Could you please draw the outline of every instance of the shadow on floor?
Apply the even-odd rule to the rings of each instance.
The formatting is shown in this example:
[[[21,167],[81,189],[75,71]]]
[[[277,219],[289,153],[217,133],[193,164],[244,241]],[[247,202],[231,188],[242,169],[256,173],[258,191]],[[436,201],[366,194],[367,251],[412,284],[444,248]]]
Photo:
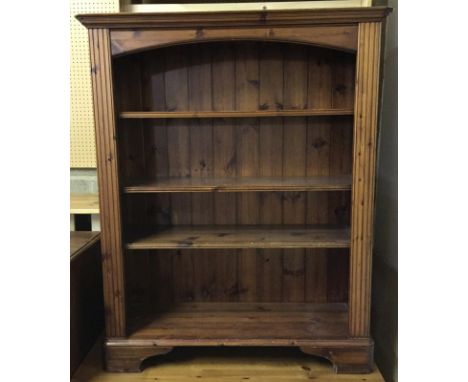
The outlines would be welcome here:
[[[93,349],[72,379],[72,382],[145,382],[149,381],[166,382],[185,382],[190,381],[213,382],[230,381],[247,382],[287,382],[298,381],[331,382],[335,381],[348,382],[360,381],[365,382],[384,382],[378,370],[371,374],[349,375],[337,375],[333,373],[331,363],[324,359],[307,355],[301,352],[296,348],[240,347],[191,347],[177,348],[165,355],[150,358],[144,361],[142,373],[107,373],[102,370],[100,341]]]

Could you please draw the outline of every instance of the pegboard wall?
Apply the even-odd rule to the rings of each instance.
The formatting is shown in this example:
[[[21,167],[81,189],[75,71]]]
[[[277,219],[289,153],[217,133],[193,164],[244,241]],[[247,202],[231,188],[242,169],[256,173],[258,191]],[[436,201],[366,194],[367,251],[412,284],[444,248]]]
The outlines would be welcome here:
[[[110,13],[119,11],[119,0],[97,0],[93,1],[83,0],[70,0],[71,71],[70,85],[71,91],[70,110],[71,114],[70,129],[70,166],[73,168],[91,168],[96,167],[96,160],[93,111],[90,69],[90,62],[88,42],[88,33],[85,27],[80,24],[74,17],[76,14],[91,13]]]

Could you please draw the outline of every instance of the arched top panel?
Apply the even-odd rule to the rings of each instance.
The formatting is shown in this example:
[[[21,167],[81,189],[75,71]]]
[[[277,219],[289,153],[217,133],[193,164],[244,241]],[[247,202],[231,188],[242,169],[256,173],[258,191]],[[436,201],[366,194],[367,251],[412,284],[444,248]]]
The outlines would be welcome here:
[[[112,68],[115,80],[116,107],[121,118],[141,117],[141,112],[165,112],[169,118],[175,111],[178,116],[190,117],[199,113],[210,118],[221,117],[217,114],[235,116],[241,114],[252,117],[275,113],[282,116],[309,115],[315,111],[321,115],[345,115],[352,115],[354,104],[354,92],[356,54],[308,45],[266,41],[223,41],[175,45],[117,57],[113,61]]]
[[[152,29],[146,30],[111,30],[111,47],[113,56],[117,56],[173,45],[204,42],[219,41],[242,40],[273,41],[307,44],[344,51],[353,52],[357,51],[357,26],[307,26],[291,28],[277,27],[231,28],[194,28],[171,30]]]

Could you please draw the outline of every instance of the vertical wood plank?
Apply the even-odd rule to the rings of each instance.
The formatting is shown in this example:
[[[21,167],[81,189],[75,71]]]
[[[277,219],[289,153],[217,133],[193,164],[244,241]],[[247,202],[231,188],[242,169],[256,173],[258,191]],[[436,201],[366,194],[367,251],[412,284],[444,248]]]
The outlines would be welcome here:
[[[89,29],[89,37],[91,57],[93,96],[97,150],[98,175],[101,228],[101,246],[103,269],[105,316],[106,316],[106,337],[124,337],[126,333],[125,298],[125,290],[120,207],[117,148],[117,138],[112,79],[112,63],[110,51],[109,29]]]
[[[188,110],[188,63],[185,51],[182,47],[173,47],[165,56],[165,103],[168,110]],[[167,126],[168,154],[168,170],[169,176],[180,177],[186,177],[190,176],[190,131],[187,121],[179,120],[167,120]],[[174,225],[181,224],[191,224],[191,199],[184,195],[175,193],[171,195],[171,205],[184,206],[184,208],[172,208],[172,215],[171,220]]]
[[[188,110],[189,105],[188,82],[188,61],[185,47],[172,47],[165,52],[165,103],[168,111],[177,110]],[[167,120],[168,155],[168,170],[169,176],[182,177],[190,176],[191,167],[190,154],[190,129],[186,120]],[[193,291],[194,285],[192,256],[190,251],[179,250],[172,254],[173,271],[172,275],[174,282],[173,294],[175,302],[186,301],[193,301]],[[192,225],[191,202],[191,197],[187,194],[175,193],[170,195],[171,213],[171,221],[173,225]]]
[[[352,173],[352,155],[353,133],[353,123],[352,118],[346,116],[333,118],[332,125],[330,129],[330,175],[347,175]],[[349,108],[353,107],[354,101],[354,83],[355,71],[353,57],[355,61],[355,56],[341,52],[334,52],[332,88],[333,88],[332,100],[334,108]],[[329,198],[329,202],[330,206],[340,206],[339,210],[334,211],[330,208],[329,212],[331,221],[335,221],[339,224],[348,224],[349,220],[347,218],[349,211],[340,209],[342,207],[349,206],[348,193],[330,193]]]
[[[185,50],[181,47],[174,47],[165,57],[166,61],[165,83],[165,103],[168,111],[188,110],[188,63]],[[176,120],[168,120],[168,144],[171,149],[169,151],[169,170],[170,176],[185,177],[190,175],[190,153],[188,149],[190,141],[190,130],[186,121]]]
[[[174,270],[173,266],[174,254],[172,251],[155,251],[149,253],[150,259],[150,268],[151,272],[150,283],[150,297],[153,309],[159,308],[174,303]]]
[[[349,117],[335,117],[330,129],[330,175],[352,174],[352,150],[353,120]],[[332,99],[332,108],[352,108],[354,104],[355,78],[355,55],[348,54],[343,52],[333,52]],[[349,249],[330,249],[327,253],[327,301],[332,303],[337,302],[347,302],[349,293]],[[333,224],[350,225],[350,192],[333,192],[328,194],[329,212],[329,222]]]
[[[342,108],[346,109],[354,107],[355,85],[355,62],[356,58],[355,54],[340,52],[334,52],[333,69],[333,80],[332,107],[337,109]]]
[[[259,89],[259,77],[258,44],[249,42],[236,44],[236,66],[235,71],[236,85],[236,110],[250,110],[254,105],[258,105]],[[258,119],[242,119],[237,122],[237,177],[257,176],[259,155],[258,151],[259,139]],[[251,302],[256,300],[257,281],[256,276],[256,250],[238,250],[238,280],[239,300],[245,302]],[[237,198],[237,224],[259,224],[258,205],[258,195],[254,193],[238,193]]]
[[[223,44],[212,50],[213,110],[235,110],[235,52],[232,44]],[[213,173],[215,177],[228,178],[233,178],[237,176],[236,139],[236,133],[235,122],[231,119],[213,119]],[[216,259],[215,284],[217,301],[238,301],[238,265],[237,252],[233,250],[225,250],[220,253]],[[236,193],[214,193],[214,225],[236,225],[237,221],[236,216]]]
[[[156,50],[145,54],[142,60],[142,78],[143,110],[166,110],[165,77],[166,61],[164,57],[167,51]],[[166,120],[145,120],[144,133],[145,152],[146,158],[146,179],[152,179],[169,176],[168,140]],[[173,299],[173,254],[168,251],[155,251],[149,253],[149,262],[148,266],[150,273],[150,298],[153,309],[171,303]],[[165,194],[143,196],[147,199],[147,210],[153,223],[157,226],[170,224],[170,194]]]
[[[308,73],[307,58],[307,47],[303,46],[287,45],[284,49],[284,66],[283,85],[284,93],[283,104],[286,109],[301,109],[307,107],[307,77]],[[283,163],[283,176],[295,176],[302,177],[306,175],[306,118],[284,118]],[[282,300],[286,302],[304,302],[305,288],[305,249],[292,249],[283,251],[282,260]],[[282,204],[283,212],[283,224],[306,224],[306,192],[289,192],[283,194]]]
[[[303,302],[305,294],[305,249],[288,249],[282,251],[282,301],[287,302]],[[283,194],[283,224],[305,224],[305,192],[287,192]]]
[[[166,110],[165,83],[165,68],[164,51],[149,52],[142,58],[142,91],[143,97],[141,106],[143,110],[161,111]],[[145,121],[144,132],[146,173],[146,179],[152,179],[168,176],[169,165],[168,162],[168,148],[166,120],[162,119]]]
[[[350,335],[354,337],[364,337],[369,335],[370,325],[371,271],[372,255],[372,238],[373,226],[376,148],[377,124],[377,116],[381,23],[377,22],[359,24],[356,72],[355,110],[353,168],[351,234],[350,281],[349,324]]]
[[[307,103],[309,108],[330,108],[332,105],[332,71],[330,63],[331,55],[330,51],[319,50],[316,48],[309,48],[308,71],[308,96]],[[326,176],[330,175],[329,169],[330,161],[330,130],[331,122],[329,118],[307,118],[307,176]],[[327,223],[328,207],[328,193],[317,192],[319,193],[308,193],[307,200],[308,215],[313,215],[314,224],[322,224]]]
[[[310,47],[308,63],[308,95],[307,104],[309,108],[327,108],[332,106],[332,71],[330,65],[330,52]],[[307,127],[306,176],[328,176],[330,159],[330,121],[326,118],[307,118]],[[307,249],[305,259],[306,268],[305,283],[305,301],[310,302],[327,302],[327,249]],[[306,202],[307,215],[306,224],[328,224],[328,205],[329,193],[319,192],[308,192]]]
[[[150,260],[150,254],[146,251],[133,251],[126,256],[124,260],[125,264],[126,274],[125,282],[126,280],[126,307],[129,315],[128,322],[133,321],[137,319],[145,317],[152,310],[150,282],[151,275]]]
[[[204,110],[212,110],[212,89],[211,66],[211,47],[203,44],[199,46],[195,45],[185,49],[189,55],[190,59],[188,82],[189,100],[189,110],[197,111]],[[213,176],[213,134],[212,121],[209,119],[196,119],[189,122],[191,131],[190,153],[191,167],[190,173],[192,178],[204,178]],[[214,218],[212,214],[213,208],[213,197],[211,193],[194,193],[192,196],[192,220],[193,224],[213,224]]]
[[[348,303],[349,287],[349,249],[329,249],[327,255],[327,302],[332,303]]]
[[[260,46],[260,96],[259,100],[260,108],[266,110],[283,109],[283,54],[280,45],[263,43]],[[261,118],[259,134],[261,144],[259,146],[259,176],[283,176],[283,123],[282,118]],[[282,251],[278,249],[259,250],[257,273],[259,283],[257,287],[258,299],[262,301],[282,301],[282,281],[280,277],[282,270]],[[260,197],[260,224],[282,224],[282,193],[270,192],[259,193]]]
[[[145,173],[145,153],[143,137],[144,131],[141,120],[127,121],[123,120],[119,120],[119,142],[118,147],[119,153],[120,175],[124,184],[129,184],[143,178]],[[142,104],[141,79],[141,62],[139,57],[125,57],[116,62],[112,70],[117,72],[114,92],[116,103],[120,109],[141,110]]]
[[[188,74],[189,110],[212,110],[211,48],[209,44],[187,46],[186,51],[190,58],[190,62]],[[197,178],[213,177],[213,128],[211,119],[196,119],[190,121],[191,137],[190,147],[191,165],[191,178]],[[194,295],[195,300],[202,301],[216,301],[215,278],[216,263],[219,259],[213,259],[213,252],[209,250],[199,250],[191,253],[193,265],[195,290]],[[192,225],[210,225],[214,223],[213,193],[192,193]]]

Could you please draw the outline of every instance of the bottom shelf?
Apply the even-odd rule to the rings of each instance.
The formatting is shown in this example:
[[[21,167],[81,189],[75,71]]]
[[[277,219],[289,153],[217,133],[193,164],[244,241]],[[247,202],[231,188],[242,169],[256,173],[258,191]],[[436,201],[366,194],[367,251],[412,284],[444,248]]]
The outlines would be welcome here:
[[[233,346],[254,345],[290,346],[303,341],[326,339],[343,339],[348,337],[348,313],[347,304],[267,303],[185,303],[171,306],[146,318],[130,325],[128,340],[155,340],[159,346],[174,346],[227,345]]]

